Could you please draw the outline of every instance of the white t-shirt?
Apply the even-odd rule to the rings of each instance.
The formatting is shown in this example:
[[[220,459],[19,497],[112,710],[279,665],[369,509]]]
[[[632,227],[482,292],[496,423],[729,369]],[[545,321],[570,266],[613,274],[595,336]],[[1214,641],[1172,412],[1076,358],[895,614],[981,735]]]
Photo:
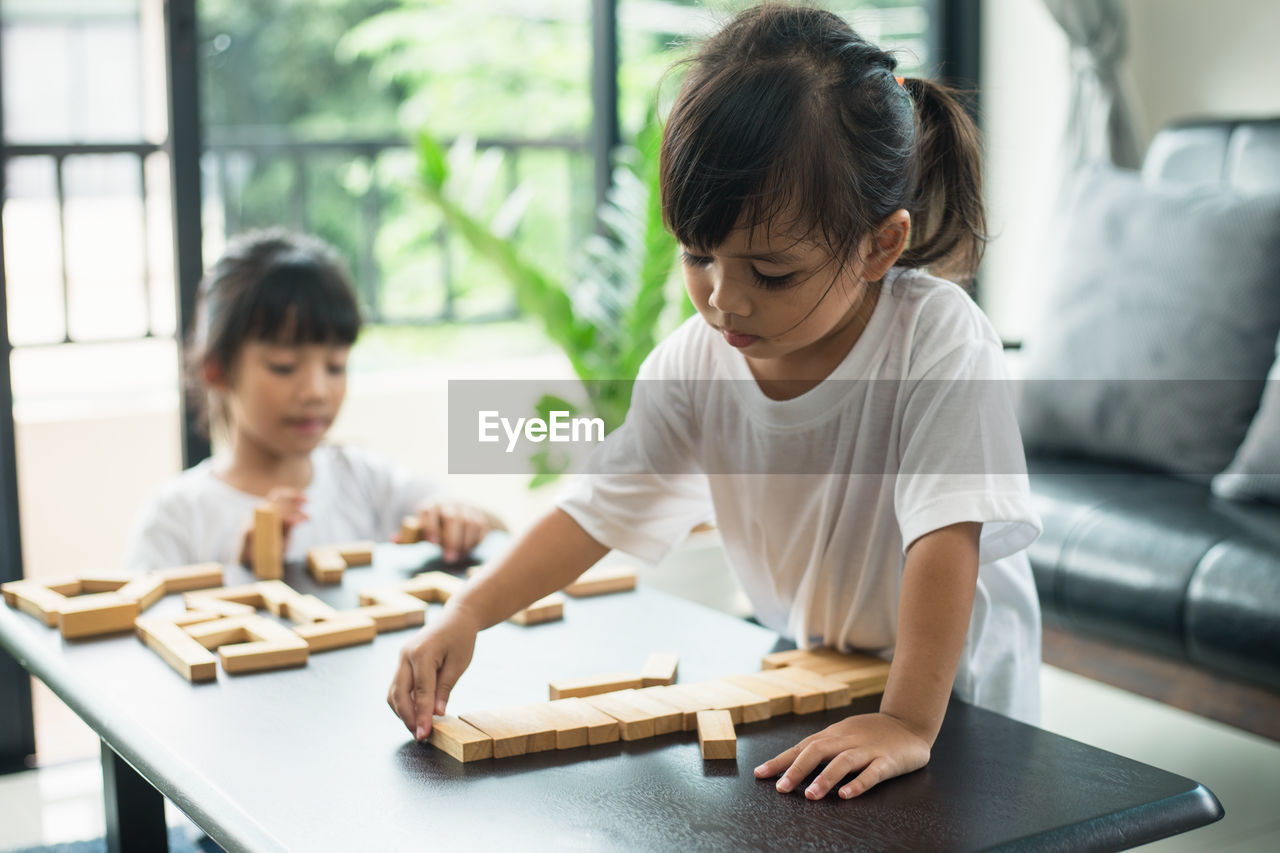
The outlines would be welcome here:
[[[304,560],[307,549],[320,545],[363,540],[388,541],[399,528],[402,518],[413,511],[422,501],[437,498],[437,488],[371,454],[356,448],[324,445],[312,452],[313,477],[305,491],[306,501],[303,510],[310,518],[291,529],[285,560]],[[124,564],[128,570],[151,570],[208,561],[229,564],[239,563],[243,536],[263,498],[236,489],[214,475],[214,460],[207,458],[164,485],[150,500],[134,525]]]
[[[897,637],[897,607],[906,547],[923,534],[960,521],[982,522],[977,591],[953,691],[966,701],[1033,723],[1039,718],[1040,613],[1025,548],[1040,534],[1040,520],[1030,505],[1029,486],[1000,341],[982,312],[958,286],[920,272],[895,269],[886,278],[869,323],[847,356],[822,383],[794,399],[774,401],[763,394],[743,356],[696,315],[657,347],[642,367],[627,422],[612,433],[559,505],[599,542],[647,560],[658,561],[698,523],[715,518],[730,562],[761,623],[805,646],[825,645],[892,655]]]

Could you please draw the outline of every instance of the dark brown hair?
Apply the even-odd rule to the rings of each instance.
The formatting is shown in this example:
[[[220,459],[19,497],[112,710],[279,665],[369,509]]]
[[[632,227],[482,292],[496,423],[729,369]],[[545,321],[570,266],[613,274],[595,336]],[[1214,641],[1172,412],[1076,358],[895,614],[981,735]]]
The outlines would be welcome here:
[[[911,240],[898,262],[962,280],[973,276],[987,240],[977,131],[952,89],[926,79],[895,80],[896,58],[861,37],[836,14],[812,8],[767,4],[744,11],[707,42],[693,59],[663,133],[660,172],[664,221],[680,241],[691,248],[709,249],[719,245],[736,225],[756,226],[788,214],[794,221],[776,223],[824,241],[840,264],[853,257],[860,243],[893,211],[906,208],[912,219]]]
[[[264,342],[289,346],[308,344],[353,345],[360,331],[361,319],[350,276],[337,251],[321,240],[279,229],[251,231],[230,240],[224,253],[200,282],[194,318],[186,353],[186,378],[190,398],[206,431],[212,417],[226,427],[224,410],[215,400],[212,405],[204,379],[205,365],[214,365],[230,377],[243,346],[249,342]]]

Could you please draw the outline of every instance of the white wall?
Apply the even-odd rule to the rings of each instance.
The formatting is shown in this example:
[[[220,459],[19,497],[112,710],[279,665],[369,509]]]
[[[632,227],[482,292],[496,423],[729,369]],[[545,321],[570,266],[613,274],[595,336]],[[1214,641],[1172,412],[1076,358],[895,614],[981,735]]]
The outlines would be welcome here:
[[[983,102],[987,146],[987,188],[991,227],[996,238],[989,248],[982,275],[985,308],[999,331],[1007,340],[1024,338],[1034,317],[1040,288],[1039,257],[1060,174],[1060,150],[1069,86],[1067,41],[1039,0],[985,0],[983,7]],[[1275,45],[1280,29],[1280,3],[1269,0],[1126,0],[1130,29],[1130,56],[1121,73],[1135,98],[1140,142],[1144,148],[1156,129],[1179,117],[1280,115],[1280,54]]]

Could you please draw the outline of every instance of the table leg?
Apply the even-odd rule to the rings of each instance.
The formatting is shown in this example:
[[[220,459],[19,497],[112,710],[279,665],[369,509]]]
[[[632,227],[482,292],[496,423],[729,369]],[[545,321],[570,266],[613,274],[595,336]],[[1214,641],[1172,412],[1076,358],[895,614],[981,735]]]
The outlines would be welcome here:
[[[133,851],[167,851],[168,847],[163,796],[102,740],[101,757],[103,772],[107,853],[129,853]]]

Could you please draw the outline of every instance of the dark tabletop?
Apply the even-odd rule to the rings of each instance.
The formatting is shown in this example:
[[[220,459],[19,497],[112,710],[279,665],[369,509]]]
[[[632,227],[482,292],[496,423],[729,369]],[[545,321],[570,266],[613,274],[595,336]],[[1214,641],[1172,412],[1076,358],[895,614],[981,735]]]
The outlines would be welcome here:
[[[856,800],[807,801],[802,794],[782,795],[752,775],[754,766],[849,712],[844,710],[741,725],[737,761],[703,761],[692,731],[633,742],[462,764],[431,747],[415,744],[384,702],[398,653],[413,631],[382,633],[373,644],[312,655],[305,668],[235,676],[219,670],[217,682],[190,685],[132,635],[70,642],[25,614],[0,605],[0,642],[101,734],[105,741],[228,850],[474,849],[496,847],[652,850],[758,848],[876,850],[967,850],[972,849],[1117,850],[1197,827],[1222,816],[1211,792],[1190,780],[952,701],[928,768],[879,786]],[[503,623],[479,636],[473,663],[452,694],[450,714],[544,700],[548,680],[639,668],[650,651],[678,651],[681,683],[755,670],[779,638],[763,628],[643,587],[635,592],[568,601],[563,621],[526,628]],[[286,581],[302,592],[314,592],[340,608],[353,607],[360,587],[412,575],[430,546],[380,546],[375,567],[349,569],[341,587],[318,587],[297,568],[286,568]],[[158,615],[182,607],[175,594],[148,612]],[[227,585],[253,580],[242,568],[228,568]],[[854,711],[875,710],[875,698],[855,703]]]

